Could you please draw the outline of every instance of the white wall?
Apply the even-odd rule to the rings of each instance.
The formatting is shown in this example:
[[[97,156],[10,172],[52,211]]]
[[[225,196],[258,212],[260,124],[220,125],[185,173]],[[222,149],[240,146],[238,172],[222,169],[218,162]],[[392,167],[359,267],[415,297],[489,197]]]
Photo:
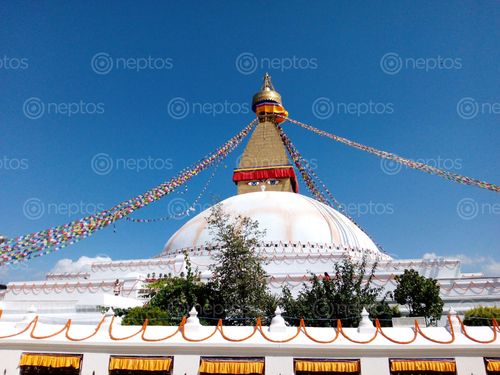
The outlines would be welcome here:
[[[265,375],[294,375],[293,361],[293,357],[287,357],[269,356],[265,358]]]
[[[382,358],[361,358],[360,362],[361,372],[362,375],[377,374],[390,374],[389,362],[388,358],[380,357]]]
[[[83,359],[81,375],[104,375],[108,374],[108,370],[109,360],[110,355],[106,353],[85,353]]]
[[[173,375],[198,375],[198,371],[200,362],[200,355],[174,355],[174,362]]]
[[[0,374],[4,375],[19,375],[19,369],[18,367],[21,355],[21,350],[0,350]]]
[[[486,371],[484,363],[484,359],[481,357],[456,357],[457,371],[457,375],[486,375]]]

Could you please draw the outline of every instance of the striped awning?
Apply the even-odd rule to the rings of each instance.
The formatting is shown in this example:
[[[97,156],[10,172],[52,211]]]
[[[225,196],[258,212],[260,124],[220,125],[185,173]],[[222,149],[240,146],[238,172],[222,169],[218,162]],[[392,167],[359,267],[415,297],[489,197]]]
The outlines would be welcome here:
[[[318,359],[303,359],[299,360],[295,360],[295,372],[329,372],[352,373],[359,373],[360,369],[359,360],[334,360],[326,359],[328,360]]]
[[[486,369],[487,371],[500,372],[500,358],[485,358],[486,364]]]
[[[63,368],[67,368],[71,367],[76,369],[80,369],[81,356],[68,355],[60,354],[42,354],[22,353],[20,362],[18,366],[33,366],[42,367]]]
[[[205,359],[207,358],[201,360],[199,372],[205,374],[264,374],[264,360],[238,359]]]
[[[391,371],[429,371],[448,372],[455,373],[456,369],[456,365],[454,360],[450,359],[390,359]]]
[[[110,359],[109,370],[121,370],[144,371],[170,371],[172,366],[172,357],[124,357],[112,356]]]

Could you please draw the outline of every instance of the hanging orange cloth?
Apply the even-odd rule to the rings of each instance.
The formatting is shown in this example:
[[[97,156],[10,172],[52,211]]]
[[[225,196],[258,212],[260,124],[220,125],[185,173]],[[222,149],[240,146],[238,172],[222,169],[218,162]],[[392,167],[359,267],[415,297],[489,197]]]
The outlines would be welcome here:
[[[202,359],[199,370],[200,373],[211,374],[264,374],[264,361],[239,360],[237,359],[232,360],[216,359]]]
[[[112,356],[110,359],[109,370],[120,370],[143,371],[170,371],[172,366],[172,358],[168,357],[161,357],[163,358],[155,357],[118,357]]]
[[[456,365],[454,360],[444,359],[435,360],[433,359],[424,360],[414,359],[401,359],[396,360],[390,360],[391,367],[391,371],[431,371],[446,372],[455,373],[456,369]]]
[[[489,371],[496,372],[500,372],[500,358],[487,358],[485,359],[486,363],[486,370]]]
[[[288,116],[288,111],[281,105],[277,103],[265,102],[264,103],[256,105],[254,110],[257,115],[276,114],[281,115],[276,117],[275,121],[279,124],[285,121]]]
[[[306,360],[295,360],[295,371],[297,372],[301,371],[306,372],[329,372],[352,373],[359,373],[360,370],[359,361],[355,360],[348,360],[344,361],[340,360],[317,360],[310,359]]]
[[[71,367],[76,369],[80,369],[81,356],[73,356],[61,354],[22,354],[19,366],[36,366],[58,368],[66,368]]]

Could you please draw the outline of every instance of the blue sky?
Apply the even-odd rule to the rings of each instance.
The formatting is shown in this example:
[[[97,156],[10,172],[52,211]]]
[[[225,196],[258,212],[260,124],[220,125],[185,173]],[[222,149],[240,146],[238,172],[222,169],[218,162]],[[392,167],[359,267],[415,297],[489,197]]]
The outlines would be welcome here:
[[[342,1],[294,2],[149,2],[141,4],[126,2],[6,2],[0,9],[0,129],[0,233],[10,237],[61,224],[129,198],[167,179],[238,132],[253,117],[248,104],[261,83],[263,72],[269,71],[291,117],[350,139],[463,174],[499,184],[500,95],[498,90],[500,73],[500,3],[491,1],[418,2],[392,1],[382,3]],[[466,269],[499,275],[500,201],[497,193],[457,184],[417,171],[381,164],[379,158],[317,136],[290,124],[284,129],[347,210],[389,253],[401,258],[417,258],[426,253],[462,257]],[[107,256],[118,260],[158,255],[167,239],[185,220],[172,220],[148,224],[121,222],[76,245],[28,263],[0,271],[0,282],[40,277],[63,258]],[[193,202],[207,180],[211,170],[192,180],[187,189],[136,213],[137,218],[161,217]],[[236,193],[230,177],[242,147],[228,158],[199,202],[198,209]],[[91,164],[104,156],[112,169]]]

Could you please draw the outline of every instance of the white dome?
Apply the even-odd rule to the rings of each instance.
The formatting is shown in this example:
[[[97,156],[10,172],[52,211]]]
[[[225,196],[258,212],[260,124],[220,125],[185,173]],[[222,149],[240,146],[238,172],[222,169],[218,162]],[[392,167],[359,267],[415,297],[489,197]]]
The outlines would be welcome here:
[[[377,257],[388,257],[381,253],[372,240],[349,219],[334,209],[311,198],[296,193],[264,191],[244,194],[233,196],[221,202],[224,211],[234,217],[238,215],[246,216],[258,221],[260,230],[265,229],[266,233],[263,239],[263,243],[275,243],[314,244],[328,245],[339,250],[352,250],[365,252]],[[182,249],[197,250],[213,243],[206,219],[210,214],[211,210],[207,209],[196,216],[183,225],[167,242],[161,256],[174,256]]]

